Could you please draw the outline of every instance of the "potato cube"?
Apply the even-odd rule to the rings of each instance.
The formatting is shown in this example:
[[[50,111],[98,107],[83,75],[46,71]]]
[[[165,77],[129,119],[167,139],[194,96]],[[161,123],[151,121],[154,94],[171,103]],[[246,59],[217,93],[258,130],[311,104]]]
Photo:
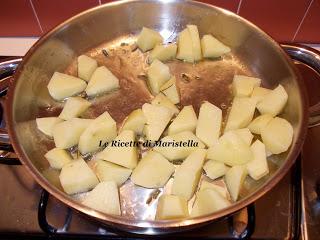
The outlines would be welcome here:
[[[192,217],[196,217],[209,214],[218,211],[227,207],[231,205],[231,203],[225,198],[223,196],[213,189],[208,188],[203,190],[202,190],[197,193],[196,199],[192,209],[191,214]]]
[[[194,151],[199,148],[205,148],[205,146],[192,132],[188,131],[184,131],[173,135],[167,136],[161,139],[161,142],[167,146],[155,146],[153,149],[158,152],[162,154],[164,156],[170,161],[178,160],[180,159],[184,159],[188,156]],[[174,146],[169,144],[174,142],[179,144],[180,145],[172,147]]]
[[[214,105],[206,101],[201,105],[199,112],[199,115],[196,130],[196,136],[203,142],[208,146],[210,146],[214,145],[217,141],[220,135],[221,126],[222,122],[222,110]]]
[[[254,136],[253,136],[248,128],[242,128],[244,129],[239,129],[233,130],[231,131],[235,133],[239,136],[240,136],[245,143],[249,146],[250,146]]]
[[[132,170],[103,160],[98,160],[95,167],[95,172],[100,182],[113,181],[118,185],[116,186],[120,186],[130,177]]]
[[[60,101],[68,97],[76,95],[84,91],[87,86],[86,82],[79,78],[69,75],[57,72],[55,72],[51,78],[47,87],[48,87],[49,93],[55,100]]]
[[[237,129],[247,127],[252,120],[254,115],[256,105],[256,101],[253,99],[245,97],[235,97],[233,101],[231,109],[228,116],[226,125],[225,130],[225,131]]]
[[[168,135],[172,135],[177,133],[185,131],[189,131],[194,132],[196,128],[197,124],[197,117],[191,104],[190,106],[185,106],[173,121],[169,126],[168,129]]]
[[[213,160],[221,162],[227,165],[232,166],[244,164],[252,160],[253,158],[253,154],[251,150],[249,145],[237,134],[231,131],[224,134],[214,146],[208,149],[207,158]]]
[[[226,199],[228,199],[229,195],[228,191],[226,187],[227,186],[223,186],[215,182],[210,182],[206,180],[202,180],[199,190],[200,191],[201,191],[208,188],[211,189],[215,190],[217,192]]]
[[[171,78],[171,79],[161,86],[160,91],[174,104],[178,104],[180,101],[180,97],[179,93],[177,89],[176,83],[176,79],[173,75]]]
[[[148,58],[148,60],[151,64],[152,63],[154,59],[158,59],[159,61],[163,61],[163,62],[174,59],[176,55],[177,49],[177,45],[174,43],[166,45],[157,45],[151,52]]]
[[[208,160],[203,167],[204,170],[206,174],[210,179],[214,180],[224,175],[228,169],[228,168],[224,163],[212,160]]]
[[[101,66],[96,69],[93,73],[88,84],[87,88],[85,89],[86,93],[89,97],[91,97],[102,94],[106,92],[109,92],[119,88],[120,87],[118,77],[114,76],[112,72],[104,66]]]
[[[98,64],[96,60],[92,58],[85,55],[80,55],[77,60],[78,62],[78,77],[88,82],[90,79],[93,73],[96,69],[98,66]]]
[[[99,182],[95,174],[83,159],[80,159],[72,161],[71,162],[63,166],[59,177],[61,185],[62,186],[64,191],[68,194],[74,194],[78,193],[85,192],[94,188]]]
[[[163,37],[157,32],[151,29],[144,27],[143,27],[138,37],[137,42],[138,47],[144,52],[145,52],[152,49],[157,45],[162,43],[163,41]]]
[[[53,137],[53,129],[55,125],[61,122],[63,122],[63,119],[56,117],[45,117],[43,118],[36,118],[36,121],[37,127],[40,131],[48,136]]]
[[[261,79],[253,77],[251,77],[240,75],[234,75],[232,86],[233,90],[233,95],[239,97],[250,97],[255,87],[259,87],[261,83]]]
[[[149,151],[146,156],[143,157],[139,162],[137,166],[133,171],[131,178],[134,184],[147,188],[159,188],[164,186],[174,171],[174,165],[171,163],[159,153],[153,151]]]
[[[138,157],[137,148],[134,143],[135,141],[135,135],[133,131],[129,130],[125,130],[120,133],[103,151],[97,154],[97,158],[105,160],[119,165],[128,168],[132,169],[136,167],[138,161]]]
[[[102,182],[97,185],[91,192],[89,192],[82,202],[85,205],[99,211],[107,214],[120,215],[121,215],[120,202],[118,190],[116,183],[112,181],[108,181],[106,182]]]
[[[187,25],[187,29],[189,30],[191,38],[192,43],[192,47],[193,57],[194,61],[198,61],[202,59],[201,46],[199,34],[198,29],[199,28],[195,25]]]
[[[57,148],[65,149],[70,148],[78,144],[79,142],[80,137],[83,132],[90,124],[93,120],[89,119],[72,118],[72,119],[56,124],[53,129],[53,136],[55,144]]]
[[[145,126],[146,122],[146,118],[144,115],[143,111],[141,109],[137,109],[133,111],[132,111],[125,120],[121,128],[121,131],[127,130],[131,130],[135,132],[138,135],[142,135],[144,126]]]
[[[54,148],[49,151],[44,155],[47,160],[48,160],[51,167],[57,169],[61,169],[63,166],[72,161],[72,157],[70,155],[66,150],[57,148]]]
[[[254,119],[248,126],[249,130],[253,133],[257,134],[261,134],[261,130],[273,119],[272,115],[268,114],[263,114]]]
[[[216,58],[221,56],[231,51],[231,49],[215,38],[211,35],[204,35],[201,40],[201,45],[203,57],[208,58]]]
[[[186,200],[178,196],[170,195],[163,195],[159,198],[157,208],[155,220],[162,220],[175,219],[184,218],[188,217],[189,214],[188,209],[188,204]]]
[[[94,152],[98,150],[103,147],[103,145],[107,142],[109,142],[115,138],[117,134],[116,122],[114,120],[107,111],[106,111],[98,117],[96,119],[92,120],[91,124],[84,130],[79,139],[79,143],[78,147],[80,152],[83,154]]]
[[[236,165],[238,166],[234,166],[227,171],[225,175],[225,181],[231,197],[233,201],[237,201],[241,189],[243,185],[245,179],[247,175],[247,172],[246,165]]]
[[[255,99],[257,102],[258,103],[262,101],[265,96],[271,92],[271,90],[266,88],[260,87],[254,87],[253,92],[252,90],[251,98]]]
[[[266,95],[265,96],[262,101],[257,104],[257,108],[261,114],[269,114],[273,116],[280,114],[283,110],[287,102],[288,96],[288,95],[283,86],[279,84],[279,86]]]
[[[66,120],[68,120],[72,118],[78,117],[88,109],[91,105],[92,104],[88,101],[80,97],[72,97],[68,98],[61,113],[60,112],[59,118]]]
[[[193,53],[193,47],[192,38],[189,30],[187,29],[185,29],[179,34],[178,39],[178,49],[176,57],[178,59],[183,60],[187,62],[193,63],[195,61]]]
[[[261,141],[257,140],[252,144],[251,149],[254,155],[253,160],[247,163],[247,169],[249,174],[254,180],[258,180],[263,177],[269,173],[268,163],[267,163],[265,146]]]
[[[274,154],[278,154],[287,151],[291,144],[293,139],[293,128],[291,124],[286,120],[282,118],[277,117],[273,119],[261,130],[261,136],[262,140],[266,147],[270,152]]]
[[[157,94],[160,92],[160,87],[169,80],[170,80],[171,76],[169,67],[160,61],[156,59],[155,59],[150,66],[147,71],[148,83],[149,86],[152,94],[156,95]]]
[[[171,110],[169,108],[157,105],[153,105],[146,103],[142,106],[142,110],[146,119],[146,124],[144,128],[144,133],[146,137],[146,139],[152,141],[156,141],[158,140],[165,129],[167,125],[171,119],[173,114]]]
[[[151,101],[152,106],[153,105],[163,106],[166,107],[171,110],[172,114],[177,114],[179,113],[179,109],[171,102],[169,98],[167,98],[164,94],[160,93]]]
[[[190,154],[184,161],[176,171],[174,177],[172,188],[172,194],[182,197],[188,200],[192,197],[198,185],[202,171],[202,167],[205,160],[206,154],[206,149],[197,149]]]

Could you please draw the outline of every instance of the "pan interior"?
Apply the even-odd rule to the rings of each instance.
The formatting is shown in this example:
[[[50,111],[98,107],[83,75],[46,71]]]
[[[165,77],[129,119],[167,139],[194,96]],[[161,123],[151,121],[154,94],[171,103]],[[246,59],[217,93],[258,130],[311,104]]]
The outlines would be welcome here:
[[[149,93],[144,76],[147,67],[146,56],[138,49],[132,49],[137,34],[143,26],[157,29],[164,37],[166,42],[175,41],[178,33],[189,23],[199,26],[200,35],[212,34],[232,48],[232,52],[218,59],[202,61],[196,64],[183,63],[177,60],[168,62],[171,72],[176,77],[181,96],[181,106],[193,105],[197,113],[201,103],[206,100],[222,108],[225,117],[232,98],[230,88],[234,74],[242,74],[261,78],[263,87],[274,88],[280,83],[284,85],[289,95],[289,101],[283,115],[294,127],[294,144],[286,153],[269,157],[270,174],[257,182],[247,178],[240,199],[248,198],[264,185],[269,183],[276,173],[284,167],[298,139],[302,123],[302,97],[295,75],[283,54],[271,39],[251,25],[226,11],[205,5],[181,1],[165,3],[158,1],[130,1],[105,6],[89,11],[63,24],[43,38],[31,52],[29,57],[19,72],[12,103],[14,131],[26,159],[31,162],[37,175],[46,179],[60,190],[59,171],[50,169],[44,154],[54,146],[53,141],[44,136],[36,129],[35,118],[39,117],[58,116],[64,104],[56,102],[50,97],[46,86],[55,70],[77,76],[76,59],[79,54],[86,54],[98,60],[98,64],[106,66],[119,78],[121,87],[118,91],[92,99],[93,106],[86,113],[85,118],[94,118],[107,110],[117,122],[118,126],[131,111],[140,107],[146,102],[150,102],[153,96]],[[153,220],[157,201],[147,202],[154,190],[136,187],[129,180],[120,189],[122,205],[122,217],[143,220]],[[171,178],[161,193],[170,192]],[[102,53],[102,48],[108,51],[108,58]],[[81,198],[84,194],[79,194],[73,198]]]

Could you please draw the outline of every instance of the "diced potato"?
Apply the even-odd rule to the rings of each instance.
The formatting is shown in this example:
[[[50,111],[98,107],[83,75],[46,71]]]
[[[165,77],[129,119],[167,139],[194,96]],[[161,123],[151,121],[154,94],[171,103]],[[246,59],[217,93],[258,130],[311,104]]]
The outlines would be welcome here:
[[[180,159],[184,159],[188,156],[195,150],[199,148],[205,148],[205,146],[192,132],[188,131],[184,131],[173,135],[167,136],[161,139],[161,143],[165,143],[169,146],[156,146],[155,145],[154,150],[160,153],[164,156],[170,161],[178,160]],[[177,146],[172,147],[174,146],[169,145],[171,143],[173,142],[180,143],[181,141],[181,145]]]
[[[268,163],[267,163],[265,146],[261,141],[257,140],[252,144],[251,149],[252,151],[254,156],[252,161],[248,162],[247,165],[248,174],[255,180],[258,180],[263,177],[269,173]]]
[[[215,190],[217,192],[225,198],[228,199],[228,192],[227,188],[220,185],[214,182],[210,182],[205,180],[202,180],[199,190],[200,191],[201,191],[208,188],[211,189]]]
[[[93,73],[88,84],[87,88],[85,89],[86,93],[89,97],[91,97],[112,91],[119,88],[120,87],[118,78],[112,74],[112,72],[104,66],[101,66],[96,69]]]
[[[231,51],[231,49],[215,38],[211,35],[204,35],[201,40],[201,45],[203,57],[208,58],[216,58],[221,56]]]
[[[136,167],[138,160],[138,156],[137,149],[134,143],[135,139],[135,135],[133,131],[129,130],[125,130],[120,133],[103,151],[97,154],[97,158],[105,160],[119,165],[128,168],[132,169]]]
[[[53,129],[55,125],[61,122],[63,122],[63,119],[56,117],[45,117],[43,118],[36,118],[36,121],[37,127],[40,131],[48,136],[53,137]]]
[[[172,135],[177,133],[185,131],[189,131],[194,132],[196,128],[197,124],[197,117],[192,105],[188,105],[190,106],[185,106],[173,121],[169,126],[168,129],[168,135]]]
[[[245,143],[249,146],[250,146],[254,136],[253,136],[248,128],[242,128],[244,129],[239,129],[233,130],[231,131],[239,135]]]
[[[132,111],[125,120],[122,126],[121,131],[127,130],[131,130],[135,132],[138,135],[142,135],[144,126],[145,126],[146,122],[146,118],[144,115],[142,110],[141,109],[137,109],[133,111]]]
[[[149,151],[146,156],[143,157],[139,162],[137,166],[133,171],[131,178],[134,184],[147,188],[159,188],[164,186],[174,171],[174,165],[171,163],[159,153],[153,151]]]
[[[246,126],[252,121],[254,114],[256,105],[256,101],[253,99],[245,97],[235,97],[233,101],[231,109],[228,116],[226,125],[225,130],[225,131],[248,127]]]
[[[174,59],[176,55],[177,49],[177,45],[174,43],[166,45],[157,45],[151,52],[148,58],[148,60],[151,64],[152,63],[154,59],[158,59],[159,61],[163,61],[163,62]]]
[[[273,119],[261,130],[261,136],[262,140],[266,147],[270,152],[274,154],[278,154],[287,151],[290,146],[292,142],[293,136],[293,128],[291,124],[286,120],[282,118],[277,117]]]
[[[193,63],[194,62],[193,47],[192,47],[193,45],[191,35],[189,30],[187,29],[185,29],[179,34],[178,39],[178,49],[176,57],[178,59],[183,60],[187,62]]]
[[[253,91],[251,95],[251,98],[255,99],[257,102],[258,103],[263,100],[264,97],[271,92],[271,90],[266,88],[260,87],[254,87]]]
[[[179,93],[176,86],[176,79],[173,75],[171,78],[171,79],[161,86],[160,91],[174,104],[178,104],[180,102],[180,98]]]
[[[246,165],[236,165],[238,166],[234,166],[227,171],[225,175],[225,181],[231,197],[233,201],[237,201],[241,189],[243,185],[245,179],[247,175],[247,172]]]
[[[121,215],[120,202],[118,190],[116,183],[112,181],[108,181],[106,182],[102,182],[97,185],[92,191],[88,193],[82,202],[85,205],[94,209],[102,212],[107,214],[120,215]]]
[[[44,155],[47,160],[48,160],[51,167],[57,169],[61,169],[63,166],[72,161],[72,157],[70,155],[66,150],[57,148],[54,148],[49,151]]]
[[[192,217],[196,217],[209,214],[225,208],[232,204],[225,198],[223,196],[213,189],[208,188],[203,190],[202,190],[197,193],[196,199],[192,209],[191,214]]]
[[[266,151],[266,156],[269,157],[273,155],[273,153],[271,153],[267,148]]]
[[[257,134],[261,134],[261,130],[273,119],[272,115],[268,114],[263,114],[254,119],[248,126],[249,130],[253,133]]]
[[[145,52],[152,49],[157,45],[162,43],[163,41],[163,37],[157,32],[151,29],[144,27],[143,27],[138,37],[137,42],[138,47],[144,52]]]
[[[170,195],[163,195],[159,198],[157,208],[155,220],[162,220],[175,219],[184,218],[188,217],[189,214],[188,209],[188,204],[186,200],[178,196]]]
[[[196,136],[208,146],[210,146],[214,145],[217,141],[220,135],[221,126],[222,122],[222,110],[214,105],[206,101],[201,105],[199,112],[199,115],[196,130]]]
[[[171,102],[169,98],[167,98],[164,94],[160,93],[152,100],[151,104],[154,105],[158,105],[166,107],[171,110],[172,114],[177,114],[179,113],[179,109]]]
[[[78,77],[88,82],[90,79],[93,73],[96,69],[98,66],[98,64],[96,60],[92,58],[85,55],[80,55],[77,60],[78,62]]]
[[[61,113],[60,112],[59,118],[66,120],[68,120],[72,118],[78,117],[83,113],[90,107],[91,103],[85,99],[84,99],[80,97],[71,97],[69,98],[68,98]]]
[[[269,114],[273,116],[280,114],[283,110],[287,102],[288,96],[288,95],[283,86],[279,84],[279,86],[266,95],[265,96],[262,101],[257,104],[257,108],[261,114]]]
[[[94,152],[100,149],[106,142],[110,142],[112,140],[117,136],[117,132],[116,123],[114,120],[107,111],[106,111],[91,122],[91,123],[83,132],[80,137],[78,147],[80,152],[83,154]]]
[[[194,61],[198,61],[202,59],[201,46],[199,34],[198,29],[199,28],[195,25],[187,25],[187,29],[189,30],[191,38],[192,44],[193,57]]]
[[[87,86],[86,82],[79,78],[69,75],[57,72],[55,72],[51,78],[47,87],[48,87],[49,93],[55,100],[60,101],[68,97],[76,95],[84,91]]]
[[[171,76],[169,67],[160,61],[156,59],[155,59],[150,66],[147,71],[148,83],[149,86],[152,94],[156,95],[157,94],[160,92],[160,87],[169,80],[170,80]]]
[[[232,86],[233,90],[233,95],[239,97],[250,97],[255,87],[259,87],[261,83],[261,79],[253,77],[250,77],[242,75],[234,75]]]
[[[204,171],[205,169],[206,174],[209,178],[213,180],[218,178],[222,176],[227,172],[228,168],[224,163],[212,160],[208,160],[203,167]]]
[[[74,194],[78,193],[85,192],[94,188],[99,182],[95,174],[83,159],[80,159],[72,161],[71,162],[63,166],[63,167],[59,176],[60,182],[63,189],[67,194]]]
[[[98,160],[95,167],[95,172],[98,178],[101,182],[108,181],[113,181],[118,185],[116,186],[120,186],[130,177],[132,170],[103,160]]]
[[[78,144],[81,135],[86,128],[90,125],[93,120],[89,119],[72,118],[72,119],[56,124],[53,129],[53,136],[56,148],[66,149],[74,146]]]
[[[209,159],[218,161],[226,164],[227,165],[232,166],[244,164],[252,160],[253,158],[253,154],[251,150],[249,145],[237,134],[231,131],[224,134],[214,146],[208,149],[207,158]]]
[[[165,129],[167,125],[171,119],[173,114],[171,110],[169,108],[157,105],[153,105],[146,103],[142,106],[142,110],[147,120],[144,129],[144,133],[146,137],[146,139],[152,141],[156,141],[158,140]]]
[[[206,154],[206,149],[197,149],[190,154],[184,161],[176,171],[174,177],[172,188],[172,194],[182,197],[188,200],[192,197],[198,185],[202,171],[202,167],[205,160]]]

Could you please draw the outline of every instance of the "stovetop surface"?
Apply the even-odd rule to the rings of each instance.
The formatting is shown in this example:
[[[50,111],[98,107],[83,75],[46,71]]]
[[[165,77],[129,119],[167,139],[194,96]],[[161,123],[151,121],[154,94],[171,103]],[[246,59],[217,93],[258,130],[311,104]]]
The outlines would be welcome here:
[[[273,189],[253,204],[250,208],[249,216],[246,215],[247,211],[243,211],[232,218],[227,218],[190,231],[155,237],[169,239],[233,239],[232,230],[253,229],[252,239],[318,239],[320,235],[320,203],[316,189],[319,192],[320,167],[320,149],[317,145],[320,140],[320,126],[309,129],[304,147],[301,155],[292,169]],[[40,198],[44,191],[32,178],[23,166],[14,166],[0,165],[0,239],[36,237],[43,238],[48,237],[39,226],[38,215]],[[101,225],[84,215],[68,208],[50,195],[46,211],[46,216],[48,223],[58,229],[58,236],[72,239],[81,237],[88,239],[92,237],[96,238],[117,239],[129,238],[133,239],[150,238],[150,236],[129,235],[122,232],[118,232]],[[305,80],[309,95],[310,104],[320,101],[320,75],[303,63],[295,61],[296,65]],[[253,223],[247,220],[253,218],[251,217],[255,217]]]

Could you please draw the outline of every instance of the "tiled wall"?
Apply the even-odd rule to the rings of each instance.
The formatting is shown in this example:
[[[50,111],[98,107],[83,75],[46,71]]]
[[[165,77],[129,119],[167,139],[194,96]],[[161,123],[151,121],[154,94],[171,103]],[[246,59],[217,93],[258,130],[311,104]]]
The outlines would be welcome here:
[[[201,1],[222,7],[230,10],[250,20],[279,41],[290,41],[310,43],[320,43],[320,0],[201,0]],[[0,18],[0,37],[25,36],[40,36],[62,21],[84,10],[110,1],[111,0],[0,0],[0,7],[1,11]]]

